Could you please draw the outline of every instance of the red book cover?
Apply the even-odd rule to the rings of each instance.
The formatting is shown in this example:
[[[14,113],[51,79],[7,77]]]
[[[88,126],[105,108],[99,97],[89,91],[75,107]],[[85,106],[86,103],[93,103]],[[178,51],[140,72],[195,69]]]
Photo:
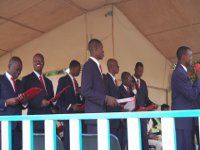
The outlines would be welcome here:
[[[156,107],[153,103],[152,105],[150,105],[146,107],[141,107],[136,110],[138,111],[151,111],[157,108]]]
[[[70,85],[69,85],[65,87],[53,97],[49,100],[50,102],[54,102],[65,92],[70,88]]]
[[[32,87],[34,88],[31,88],[26,91],[22,94],[27,100],[30,100],[34,97],[41,93],[43,90],[42,88]]]

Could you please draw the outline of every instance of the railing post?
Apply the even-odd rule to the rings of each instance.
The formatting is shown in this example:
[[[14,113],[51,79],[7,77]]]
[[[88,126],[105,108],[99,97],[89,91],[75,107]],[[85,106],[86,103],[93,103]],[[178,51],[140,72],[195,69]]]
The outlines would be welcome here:
[[[70,127],[70,149],[73,150],[82,150],[82,131],[81,120],[76,119],[72,119],[69,121]]]
[[[142,150],[141,137],[141,128],[140,119],[138,118],[128,118],[127,121],[127,125],[128,141],[128,149],[131,150]]]
[[[45,150],[56,150],[56,124],[54,120],[45,120]]]
[[[2,142],[1,147],[1,149],[4,150],[12,150],[12,140],[11,136],[12,138],[12,134],[11,130],[12,132],[11,122],[9,121],[1,121],[1,144]]]
[[[97,124],[98,130],[97,134],[98,132],[98,150],[110,150],[110,135],[109,120],[107,119],[98,119]]]
[[[176,138],[175,123],[174,118],[161,118],[162,135],[162,140],[163,150],[176,150]]]
[[[23,132],[22,130],[23,134],[23,150],[34,150],[33,139],[33,122],[29,120],[25,120],[21,123],[23,123]]]
[[[200,125],[200,117],[198,117],[198,121],[199,125],[198,126]],[[200,128],[199,126],[199,130],[198,134],[200,135]],[[197,142],[200,142],[200,138],[199,141]]]

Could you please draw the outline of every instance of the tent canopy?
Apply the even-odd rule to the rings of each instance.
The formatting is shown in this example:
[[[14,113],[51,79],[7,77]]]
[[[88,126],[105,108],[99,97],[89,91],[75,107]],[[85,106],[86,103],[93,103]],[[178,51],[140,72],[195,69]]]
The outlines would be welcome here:
[[[193,49],[194,57],[196,60],[200,55],[200,0],[159,0],[108,0],[19,0],[15,1],[11,0],[0,0],[0,56],[1,56],[26,43],[44,34],[66,22],[67,22],[83,14],[97,9],[103,6],[112,4],[118,8],[130,20],[133,25],[137,27],[144,36],[168,59],[173,63],[176,59],[175,52],[178,46],[183,45],[187,45]]]

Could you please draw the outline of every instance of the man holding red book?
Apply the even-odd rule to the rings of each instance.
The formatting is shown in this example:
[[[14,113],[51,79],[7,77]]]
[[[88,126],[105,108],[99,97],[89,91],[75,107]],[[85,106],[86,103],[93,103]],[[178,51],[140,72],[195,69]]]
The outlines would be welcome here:
[[[12,57],[9,61],[8,68],[7,72],[5,74],[1,75],[0,76],[0,114],[1,116],[12,115],[21,115],[22,113],[22,103],[27,100],[26,99],[21,93],[23,93],[23,87],[21,81],[17,79],[21,72],[22,68],[22,62],[20,58],[18,57]],[[13,121],[12,124],[12,150],[20,150],[22,147],[22,135],[21,122]],[[0,135],[0,146],[2,146],[1,139],[1,134]],[[1,130],[0,128],[0,134],[1,132]]]
[[[44,57],[42,54],[38,53],[34,55],[33,60],[33,65],[34,71],[30,74],[24,77],[23,78],[22,80],[24,85],[24,89],[27,90],[28,90],[34,87],[35,88],[42,88],[43,90],[42,92],[28,101],[28,115],[35,115],[48,114],[52,114],[51,106],[49,101],[54,95],[53,89],[53,85],[51,81],[46,77],[42,74],[43,69],[44,65]],[[33,122],[34,126],[34,133],[43,133],[44,131],[44,122],[42,121],[35,121]]]

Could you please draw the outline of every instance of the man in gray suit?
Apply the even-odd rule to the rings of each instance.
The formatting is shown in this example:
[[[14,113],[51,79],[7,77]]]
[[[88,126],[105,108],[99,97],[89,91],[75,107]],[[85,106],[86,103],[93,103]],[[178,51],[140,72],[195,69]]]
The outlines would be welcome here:
[[[97,113],[106,112],[106,104],[107,106],[111,106],[113,107],[118,105],[118,104],[115,98],[110,96],[106,95],[106,92],[104,83],[102,69],[99,60],[103,59],[104,55],[103,46],[101,42],[97,39],[91,39],[89,43],[88,44],[88,48],[91,56],[85,64],[84,64],[82,73],[81,92],[82,96],[85,97],[85,112],[88,113]],[[91,120],[86,122],[87,126],[87,133],[89,133],[93,134],[97,133],[97,124],[96,120]]]

